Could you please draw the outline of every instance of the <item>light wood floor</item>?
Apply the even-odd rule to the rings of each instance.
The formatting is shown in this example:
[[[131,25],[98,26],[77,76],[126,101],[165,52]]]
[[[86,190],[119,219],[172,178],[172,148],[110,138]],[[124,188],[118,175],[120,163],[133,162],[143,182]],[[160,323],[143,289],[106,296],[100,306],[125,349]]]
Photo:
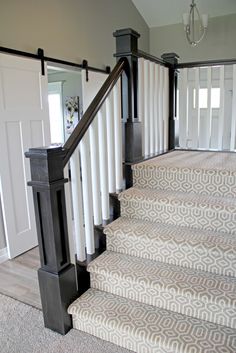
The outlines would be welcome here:
[[[37,247],[12,260],[9,260],[1,264],[0,265],[0,293],[4,294],[16,299],[25,303],[41,309],[41,305],[40,298],[37,275],[37,270],[40,266],[39,253],[38,247]]]

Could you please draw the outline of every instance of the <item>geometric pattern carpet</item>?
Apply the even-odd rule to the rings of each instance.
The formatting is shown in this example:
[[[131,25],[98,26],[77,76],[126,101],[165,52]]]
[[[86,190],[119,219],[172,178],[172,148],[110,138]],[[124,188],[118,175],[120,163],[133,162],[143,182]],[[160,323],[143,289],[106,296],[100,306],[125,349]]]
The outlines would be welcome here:
[[[187,151],[175,151],[132,166],[134,186],[122,192],[119,196],[121,207],[121,217],[107,226],[104,231],[107,239],[107,250],[88,265],[92,287],[73,303],[69,306],[68,312],[72,315],[74,328],[80,330],[138,353],[236,353],[236,158],[236,154],[232,153]]]

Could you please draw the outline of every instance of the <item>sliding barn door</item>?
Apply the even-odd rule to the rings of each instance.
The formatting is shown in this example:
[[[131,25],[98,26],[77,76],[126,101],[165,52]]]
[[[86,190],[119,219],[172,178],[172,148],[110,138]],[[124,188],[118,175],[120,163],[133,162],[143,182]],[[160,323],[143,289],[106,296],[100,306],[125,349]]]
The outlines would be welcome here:
[[[30,178],[29,161],[25,158],[24,153],[31,147],[38,147],[46,145],[50,143],[50,137],[48,106],[47,76],[41,76],[41,61],[4,54],[0,54],[0,165],[0,191],[2,195],[3,209],[4,219],[9,257],[12,258],[28,250],[37,245],[37,240],[32,195],[32,190],[27,186],[27,182]]]

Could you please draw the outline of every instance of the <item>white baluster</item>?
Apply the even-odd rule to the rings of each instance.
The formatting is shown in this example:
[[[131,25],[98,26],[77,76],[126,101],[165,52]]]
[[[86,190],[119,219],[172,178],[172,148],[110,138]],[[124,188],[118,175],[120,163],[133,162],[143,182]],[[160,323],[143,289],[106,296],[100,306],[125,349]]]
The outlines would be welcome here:
[[[236,65],[233,65],[233,87],[232,104],[232,114],[231,131],[230,149],[231,151],[235,150],[235,146],[236,128]]]
[[[67,223],[68,231],[69,245],[70,259],[71,263],[75,264],[75,260],[76,250],[74,235],[74,230],[72,216],[72,210],[71,187],[71,183],[69,182],[65,184],[65,193],[66,207]],[[69,179],[69,168],[68,163],[64,169],[64,177],[68,179]]]
[[[155,64],[154,69],[154,147],[155,153],[158,153],[159,151],[159,137],[158,130],[159,112],[158,103],[159,94],[158,89],[159,71],[159,66],[161,65]]]
[[[200,73],[199,68],[195,68],[194,70],[195,72],[195,106],[196,118],[192,117],[192,148],[199,148],[200,128],[200,113],[199,98],[199,94],[200,86],[199,77]]]
[[[106,117],[107,139],[107,143],[108,165],[108,173],[109,189],[109,193],[115,193],[116,191],[115,176],[115,150],[114,129],[114,120],[113,99],[113,91],[112,91],[106,100]]]
[[[206,138],[206,142],[204,147],[208,149],[210,149],[211,145],[211,141],[212,123],[212,106],[211,101],[212,83],[212,68],[209,66],[207,69],[207,119]]]
[[[80,261],[86,261],[85,242],[84,226],[83,211],[83,206],[82,208],[83,202],[82,194],[81,175],[80,166],[79,151],[78,147],[70,158],[71,176],[72,201],[73,206],[74,228],[75,236],[74,236],[77,259]]]
[[[148,156],[150,153],[150,117],[149,108],[150,110],[149,103],[149,63],[146,59],[144,62],[144,148],[145,156]]]
[[[100,188],[99,159],[99,152],[98,131],[98,120],[96,116],[95,118],[89,129],[90,139],[91,164],[92,189],[93,206],[94,220],[94,225],[98,225],[102,224],[101,200],[100,192]]]
[[[162,66],[160,66],[159,86],[159,90],[158,88],[159,94],[159,132],[159,138],[160,148],[159,146],[160,151],[163,151],[164,149],[164,135],[163,137],[164,132],[163,125],[163,91],[164,73],[164,67]]]
[[[116,181],[116,191],[119,192],[123,189],[124,185],[123,184],[123,167],[122,146],[122,130],[121,109],[121,86],[120,79],[119,79],[114,87],[114,112],[115,134],[115,159]]]
[[[138,117],[140,122],[142,122],[142,153],[143,155],[145,150],[144,137],[145,139],[144,131],[144,127],[145,121],[144,123],[145,118],[144,113],[144,71],[144,60],[143,58],[139,58],[138,61]]]
[[[224,87],[225,83],[224,72],[224,65],[220,66],[220,106],[218,124],[218,149],[221,150],[223,149],[223,143],[224,125],[224,102],[224,98],[225,92]]]
[[[155,151],[154,131],[154,66],[155,64],[153,62],[149,62],[149,103],[150,127],[150,154],[153,154]]]
[[[180,70],[179,79],[179,143],[181,148],[187,148],[187,144],[186,144],[188,133],[188,106],[189,102],[188,91],[188,70],[189,69],[185,68]]]
[[[89,141],[89,135],[88,131],[87,131],[80,143],[81,158],[82,178],[82,186],[83,194],[84,210],[85,230],[86,248],[88,254],[92,254],[95,252],[94,235],[93,213],[92,196],[91,168],[90,164]]]
[[[102,216],[103,220],[107,220],[110,218],[109,205],[109,197],[108,180],[107,151],[107,146],[106,125],[106,121],[105,108],[104,106],[99,110],[98,115],[98,121],[99,143],[99,153],[100,175],[101,194]]]
[[[166,68],[164,68],[164,78],[163,97],[163,114],[164,134],[164,150],[166,150],[168,149],[169,131],[169,70]]]

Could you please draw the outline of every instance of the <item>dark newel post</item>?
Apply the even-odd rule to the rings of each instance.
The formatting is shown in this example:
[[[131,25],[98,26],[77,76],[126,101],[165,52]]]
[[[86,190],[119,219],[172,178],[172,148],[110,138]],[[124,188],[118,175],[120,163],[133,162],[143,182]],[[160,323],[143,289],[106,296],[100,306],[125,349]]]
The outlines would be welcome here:
[[[175,53],[166,53],[162,55],[162,59],[166,62],[171,65],[169,69],[169,150],[171,150],[175,148],[175,125],[176,109],[177,99],[176,101],[177,95],[177,74],[176,65],[178,64],[178,60],[179,56]]]
[[[131,29],[121,29],[123,30],[118,30],[113,34],[116,39],[116,56],[118,60],[121,57],[126,57],[128,61],[129,67],[122,76],[122,116],[124,124],[125,148],[125,156],[124,154],[125,162],[126,188],[132,186],[132,175],[131,164],[142,158],[142,128],[141,124],[138,120],[138,102],[137,98],[138,86],[138,39],[140,36],[137,32]]]
[[[44,321],[46,327],[63,334],[72,328],[71,316],[67,314],[67,309],[70,303],[77,297],[75,267],[70,262],[67,223],[64,184],[68,180],[64,179],[63,168],[63,160],[65,153],[61,147],[50,146],[41,148],[32,148],[26,153],[26,157],[30,158],[31,177],[32,181],[27,184],[33,187],[33,194],[37,231],[39,244],[41,267],[38,271],[38,275],[40,290]]]

